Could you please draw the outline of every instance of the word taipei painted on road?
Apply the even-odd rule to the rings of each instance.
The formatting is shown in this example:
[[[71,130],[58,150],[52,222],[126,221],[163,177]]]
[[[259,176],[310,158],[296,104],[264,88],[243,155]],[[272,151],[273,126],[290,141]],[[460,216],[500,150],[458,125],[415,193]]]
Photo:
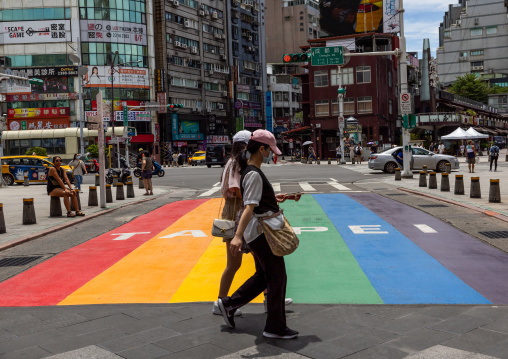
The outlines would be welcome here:
[[[298,202],[287,201],[283,205],[286,214],[300,239],[298,250],[285,258],[288,277],[287,295],[299,303],[412,304],[438,303],[443,304],[508,304],[508,286],[503,274],[508,271],[508,255],[471,237],[420,211],[372,193],[306,195]],[[177,201],[139,217],[131,222],[66,251],[0,284],[0,306],[80,305],[84,304],[210,302],[216,299],[221,276],[226,264],[226,252],[221,238],[210,237],[211,229],[221,199]],[[253,256],[245,255],[232,287],[233,291],[255,272]],[[254,302],[263,302],[259,296]]]

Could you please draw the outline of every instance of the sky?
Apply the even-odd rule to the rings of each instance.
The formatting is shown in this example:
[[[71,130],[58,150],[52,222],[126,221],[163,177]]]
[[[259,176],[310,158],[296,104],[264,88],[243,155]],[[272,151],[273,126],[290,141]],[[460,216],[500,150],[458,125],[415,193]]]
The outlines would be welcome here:
[[[431,48],[432,56],[435,57],[436,50],[439,45],[439,26],[443,19],[444,14],[448,9],[448,4],[457,4],[458,0],[404,0],[403,5],[405,9],[404,16],[404,22],[405,26],[404,30],[406,39],[406,48],[408,52],[418,51],[420,60],[422,58],[423,38],[429,38]]]

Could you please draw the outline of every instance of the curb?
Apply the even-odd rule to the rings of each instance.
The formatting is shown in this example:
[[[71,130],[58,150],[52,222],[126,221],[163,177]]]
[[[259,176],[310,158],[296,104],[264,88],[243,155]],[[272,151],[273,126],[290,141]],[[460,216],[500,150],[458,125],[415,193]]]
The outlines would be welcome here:
[[[471,205],[452,200],[437,196],[409,189],[399,187],[396,189],[413,194],[418,195],[437,200],[469,209],[489,216],[493,217],[502,221],[508,223],[508,216],[506,216],[494,211],[481,208]]]
[[[57,232],[66,228],[65,226],[57,225],[30,235],[22,237],[0,245],[0,252],[2,251],[41,237],[49,234]],[[78,218],[74,217],[73,224],[81,223],[95,218],[101,215],[109,213],[121,208],[154,200],[158,198],[154,196],[153,198],[143,199],[139,201],[130,202],[111,208]]]

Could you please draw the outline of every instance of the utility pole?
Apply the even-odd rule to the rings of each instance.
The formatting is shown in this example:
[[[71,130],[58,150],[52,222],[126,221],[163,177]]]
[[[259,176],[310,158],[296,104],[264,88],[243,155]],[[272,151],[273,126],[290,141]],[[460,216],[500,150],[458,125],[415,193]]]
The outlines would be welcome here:
[[[114,66],[118,52],[116,50],[111,64],[110,74],[111,78],[111,98],[110,111],[110,115],[112,126],[112,132],[111,139],[115,138],[117,147],[117,158],[118,168],[120,168],[120,156],[119,143],[117,138],[116,140],[114,121],[115,121],[114,114],[114,73],[115,71]]]
[[[337,68],[338,83],[339,87],[337,93],[338,91],[338,107],[339,111],[338,124],[340,141],[341,157],[341,161],[340,159],[341,164],[346,164],[344,150],[344,132],[345,128],[344,109],[344,98],[346,90],[342,88],[342,66],[339,65]]]
[[[82,90],[82,77],[78,72],[79,78],[78,76],[79,88],[79,112],[80,134],[80,153],[82,158],[84,159],[84,136],[83,132],[84,124],[83,107]],[[79,65],[80,69],[82,67],[81,52],[81,48],[80,37],[77,37],[78,56],[80,60]],[[102,124],[102,119],[101,122]]]
[[[399,12],[400,34],[400,49],[401,51],[399,59],[400,83],[400,94],[407,94],[408,90],[407,77],[407,66],[406,43],[404,32],[404,22],[403,15],[404,11],[403,4],[403,0],[399,0]],[[409,146],[410,136],[409,129],[403,126],[402,128],[403,150],[403,171],[400,175],[404,178],[413,178],[413,174],[410,170],[411,156],[411,150]],[[401,105],[402,102],[399,95],[399,107],[402,112]]]

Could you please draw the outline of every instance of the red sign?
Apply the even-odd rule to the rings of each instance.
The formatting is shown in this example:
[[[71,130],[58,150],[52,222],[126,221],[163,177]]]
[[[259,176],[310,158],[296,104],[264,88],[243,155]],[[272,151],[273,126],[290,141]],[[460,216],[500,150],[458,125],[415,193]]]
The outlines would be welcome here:
[[[159,125],[157,122],[155,125],[155,142],[159,142],[160,140],[160,135],[159,137],[160,131]]]
[[[26,101],[39,101],[60,100],[77,99],[77,93],[43,93],[41,94],[26,94],[6,95],[7,102]]]
[[[63,129],[69,127],[69,118],[55,118],[51,119],[8,119],[8,130],[32,130],[55,129]]]
[[[298,129],[301,128],[301,124],[299,123],[295,123],[294,127],[296,128],[294,129]]]
[[[119,111],[123,110],[123,106],[125,105],[130,106],[141,106],[145,105],[145,101],[133,101],[135,100],[127,101],[120,101],[116,99],[115,100],[115,111]],[[97,111],[97,102],[96,100],[92,100],[92,111]],[[136,109],[136,111],[144,110],[144,108],[139,108],[141,109]],[[122,104],[117,104],[117,102],[119,102]]]
[[[69,117],[69,108],[65,107],[57,107],[55,108],[28,108],[8,109],[8,118],[44,118],[65,117]]]
[[[160,107],[158,111],[160,113],[167,113],[166,96],[166,92],[159,92],[161,93],[157,93],[157,99],[160,105]]]

